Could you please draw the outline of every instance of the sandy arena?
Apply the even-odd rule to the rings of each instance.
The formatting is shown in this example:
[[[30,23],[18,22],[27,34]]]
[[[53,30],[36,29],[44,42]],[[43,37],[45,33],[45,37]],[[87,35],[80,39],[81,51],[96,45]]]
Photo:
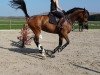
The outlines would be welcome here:
[[[78,32],[77,30],[73,32],[69,33],[70,44],[61,52],[55,54],[55,58],[53,58],[47,57],[46,60],[42,60],[41,57],[41,55],[36,48],[36,47],[33,41],[31,44],[32,45],[26,46],[26,48],[19,48],[12,45],[12,43],[16,42],[18,41],[17,36],[19,36],[20,35],[18,30],[10,30],[6,31],[2,30],[0,32],[0,75],[100,75],[100,29],[96,30],[95,28],[94,30],[90,30],[82,32]],[[58,35],[48,33],[44,32],[42,32],[43,39],[41,40],[40,40],[42,45],[43,45],[45,49],[50,50],[52,51],[58,44]],[[64,41],[65,43],[65,40]]]

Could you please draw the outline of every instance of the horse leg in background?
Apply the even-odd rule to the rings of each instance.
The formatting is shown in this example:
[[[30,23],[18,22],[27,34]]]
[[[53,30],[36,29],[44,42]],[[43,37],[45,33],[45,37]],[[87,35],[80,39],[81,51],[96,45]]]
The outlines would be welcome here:
[[[40,50],[42,50],[42,56],[44,60],[46,58],[45,53],[45,51],[43,47],[39,42],[39,35],[35,35],[34,37],[34,41],[36,45],[39,49]]]
[[[80,28],[81,30],[80,26],[81,27],[79,23],[79,32],[81,31]]]
[[[81,28],[81,32],[82,32],[84,28],[83,29],[83,24],[82,22]]]
[[[72,31],[76,30],[75,29],[73,24],[72,27]]]
[[[62,45],[63,41],[63,38],[60,34],[59,36],[59,45],[53,50],[53,54],[57,52],[58,51],[59,53],[59,50]]]
[[[83,23],[79,23],[79,31],[82,32],[83,30]]]
[[[66,41],[66,42],[60,49],[61,52],[70,42],[68,36],[67,32],[66,34],[65,32],[66,36],[65,34],[64,37]]]

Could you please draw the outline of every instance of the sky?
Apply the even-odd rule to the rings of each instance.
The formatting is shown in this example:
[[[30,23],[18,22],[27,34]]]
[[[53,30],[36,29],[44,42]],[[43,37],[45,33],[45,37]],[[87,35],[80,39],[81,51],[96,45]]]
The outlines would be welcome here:
[[[90,12],[99,12],[100,14],[100,0],[59,0],[59,3],[60,7],[66,11],[75,7],[78,7],[85,8]],[[37,15],[44,12],[49,12],[50,8],[50,0],[24,0],[26,3],[27,8],[28,12],[28,13],[30,16],[35,15]],[[24,14],[21,10],[17,10],[10,7],[9,4],[10,4],[9,1],[11,0],[0,0],[0,16],[24,16]]]

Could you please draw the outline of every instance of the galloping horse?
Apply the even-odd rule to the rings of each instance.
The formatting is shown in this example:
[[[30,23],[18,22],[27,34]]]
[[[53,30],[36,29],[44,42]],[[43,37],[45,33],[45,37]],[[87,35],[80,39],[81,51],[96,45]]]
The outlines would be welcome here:
[[[74,7],[76,8],[73,8],[67,11],[65,14],[67,17],[70,17],[71,14],[79,10],[85,10],[85,14],[87,15],[87,20],[89,16],[89,14],[88,10],[87,10],[84,8]],[[86,29],[88,29],[88,23],[86,21],[84,25],[84,22],[80,19],[76,19],[77,22],[78,20],[79,27],[79,31],[83,31],[83,27]]]
[[[68,32],[69,34],[72,29],[72,25],[73,23],[76,19],[80,19],[84,22],[87,22],[87,15],[83,13],[87,12],[84,10],[80,10],[76,11],[70,15],[70,18],[65,21],[62,25],[62,29],[59,31],[57,26],[53,24],[49,23],[49,16],[47,15],[40,15],[32,16],[30,17],[27,12],[26,5],[24,1],[25,0],[11,0],[10,3],[11,1],[11,6],[16,9],[21,9],[24,13],[26,18],[26,22],[30,28],[33,32],[35,36],[34,37],[34,41],[36,45],[39,49],[40,50],[42,50],[42,55],[44,59],[45,55],[45,51],[43,47],[40,43],[39,41],[39,37],[41,33],[41,29],[42,30],[46,32],[57,34],[59,35],[59,45],[51,52],[54,53],[57,51],[62,51],[69,43],[70,42],[68,36]],[[67,40],[65,41],[67,42],[63,45],[62,46],[63,42],[63,39]]]

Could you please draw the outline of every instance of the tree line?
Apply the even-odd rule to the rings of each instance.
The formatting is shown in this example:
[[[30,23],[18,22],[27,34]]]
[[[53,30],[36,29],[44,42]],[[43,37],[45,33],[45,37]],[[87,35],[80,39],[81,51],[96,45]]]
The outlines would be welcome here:
[[[89,16],[89,21],[100,21],[100,14],[94,14],[92,15]]]

